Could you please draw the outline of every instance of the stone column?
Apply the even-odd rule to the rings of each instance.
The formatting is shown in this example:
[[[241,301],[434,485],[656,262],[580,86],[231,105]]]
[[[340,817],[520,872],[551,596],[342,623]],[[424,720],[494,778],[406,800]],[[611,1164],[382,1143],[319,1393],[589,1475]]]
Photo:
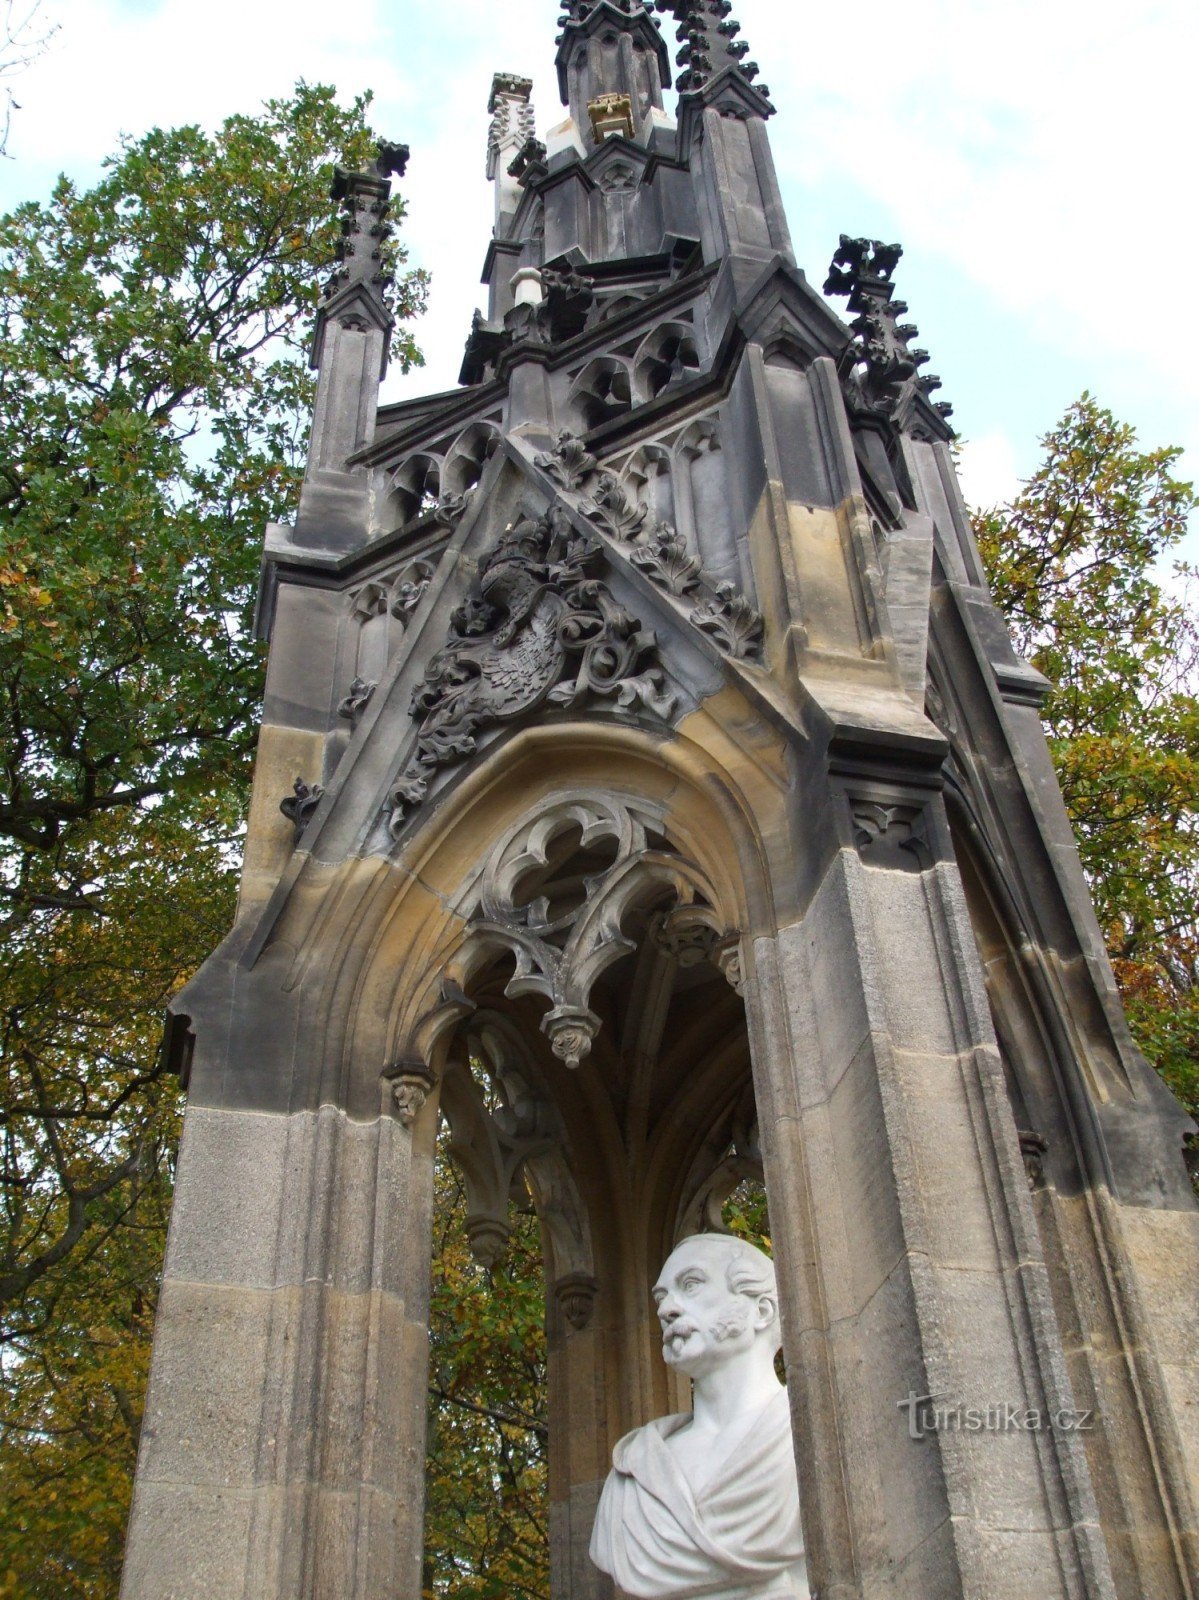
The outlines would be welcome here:
[[[836,777],[832,782],[842,841],[796,921],[753,943],[747,1002],[774,1241],[779,1262],[797,1449],[814,1581],[822,1600],[933,1600],[954,1595],[989,1600],[1115,1597],[1080,1438],[1048,1419],[1069,1420],[1072,1402],[1025,1175],[957,870],[947,856],[940,799],[916,788]],[[943,1426],[924,1431],[915,1399],[938,1396]]]
[[[220,1109],[192,1102],[186,1118],[125,1567],[122,1600],[412,1600],[420,1594],[434,1108],[404,1126],[410,1107],[389,1106],[376,1121],[356,1123],[334,1107],[288,1115]]]

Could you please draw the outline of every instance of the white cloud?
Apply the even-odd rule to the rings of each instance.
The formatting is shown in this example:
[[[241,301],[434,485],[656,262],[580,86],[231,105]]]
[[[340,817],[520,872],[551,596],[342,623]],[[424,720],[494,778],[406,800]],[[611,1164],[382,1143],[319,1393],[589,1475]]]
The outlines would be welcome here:
[[[963,444],[958,463],[959,477],[967,503],[974,508],[984,509],[1009,502],[1019,490],[1021,473],[1016,451],[1009,437],[1003,433],[995,432]]]
[[[909,242],[946,257],[998,302],[1019,312],[1049,341],[1147,366],[1191,405],[1199,405],[1199,372],[1179,369],[1172,340],[1160,336],[1145,308],[1199,245],[1199,218],[1190,202],[1197,146],[1193,108],[1193,68],[1199,21],[1193,0],[1163,0],[1136,8],[1092,0],[912,0],[899,13],[889,0],[862,0],[854,7],[851,39],[834,7],[802,7],[802,16],[779,18],[773,0],[738,0],[748,36],[762,52],[770,17],[770,72],[792,134],[780,148],[783,166],[798,182],[847,182],[875,197]]]

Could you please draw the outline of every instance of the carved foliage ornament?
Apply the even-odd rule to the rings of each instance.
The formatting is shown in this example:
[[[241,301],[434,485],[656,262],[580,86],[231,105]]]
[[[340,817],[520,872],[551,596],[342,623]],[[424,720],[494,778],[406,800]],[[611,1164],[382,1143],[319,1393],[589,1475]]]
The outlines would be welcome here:
[[[724,653],[738,660],[754,660],[760,655],[764,629],[763,618],[731,582],[714,583],[690,553],[683,537],[670,524],[655,518],[647,504],[632,502],[623,484],[612,473],[601,470],[599,461],[576,436],[567,431],[560,434],[554,451],[536,456],[535,463],[563,488],[582,495],[582,512],[617,542],[630,547],[630,560],[666,593],[692,603],[691,621],[714,640]],[[703,445],[712,449],[711,433],[704,435]],[[595,478],[596,487],[583,490]]]
[[[296,840],[300,838],[325,792],[322,786],[318,784],[310,785],[298,776],[293,784],[293,793],[280,801],[280,811],[293,823]]]
[[[431,659],[410,708],[419,725],[415,750],[391,792],[392,831],[399,833],[410,809],[425,799],[433,773],[473,754],[482,731],[520,717],[547,703],[568,708],[593,697],[627,710],[640,706],[665,720],[676,703],[656,662],[656,637],[622,609],[594,573],[601,552],[597,543],[575,532],[561,507],[543,517],[522,516],[484,561],[475,590],[454,615],[447,645]]]

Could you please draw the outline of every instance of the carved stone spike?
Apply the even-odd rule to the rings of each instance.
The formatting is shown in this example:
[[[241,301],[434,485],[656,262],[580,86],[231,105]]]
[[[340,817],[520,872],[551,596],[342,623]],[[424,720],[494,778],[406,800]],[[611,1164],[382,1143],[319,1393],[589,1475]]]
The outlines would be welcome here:
[[[571,1069],[577,1069],[590,1050],[601,1025],[600,1018],[588,1009],[569,1006],[557,1006],[541,1020],[541,1028],[549,1040],[554,1054]]]
[[[711,599],[697,608],[692,619],[699,629],[714,638],[720,648],[735,659],[748,660],[760,655],[764,625],[763,617],[732,584],[726,582],[718,585]]]
[[[325,792],[321,785],[308,785],[302,778],[297,776],[294,783],[292,795],[285,797],[280,803],[280,811],[293,823],[297,840],[304,831]]]
[[[577,1332],[584,1331],[591,1321],[599,1286],[597,1280],[588,1273],[574,1272],[557,1279],[552,1287],[555,1301],[568,1324]]]
[[[567,429],[559,433],[554,451],[539,453],[535,458],[535,465],[566,489],[575,490],[598,471],[599,465],[596,457],[588,451],[582,440]]]
[[[855,843],[862,859],[868,865],[919,872],[927,862],[928,844],[925,831],[926,811],[922,805],[884,802],[863,798],[851,800],[851,808]]]
[[[919,369],[929,361],[928,352],[911,347],[919,332],[915,325],[898,320],[908,312],[907,303],[894,297],[893,273],[903,252],[900,245],[842,235],[824,287],[825,294],[848,296],[848,309],[854,313],[856,370],[845,378],[847,398],[854,409],[883,416],[915,433],[928,432],[912,414],[912,400],[918,396],[928,397],[941,383],[934,375],[919,376]],[[953,410],[934,407],[943,418]]]

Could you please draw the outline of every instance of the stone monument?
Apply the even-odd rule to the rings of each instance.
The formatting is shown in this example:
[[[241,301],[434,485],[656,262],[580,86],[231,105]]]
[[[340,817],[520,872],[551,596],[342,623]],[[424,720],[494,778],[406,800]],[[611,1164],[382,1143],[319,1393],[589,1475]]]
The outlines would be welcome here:
[[[123,1579],[124,1600],[419,1600],[433,1165],[441,1118],[465,1178],[470,1243],[482,1262],[502,1255],[514,1182],[533,1193],[544,1243],[553,1600],[608,1600],[614,1588],[587,1553],[616,1441],[689,1403],[683,1374],[666,1366],[647,1290],[677,1240],[719,1225],[723,1201],[746,1179],[765,1180],[777,1272],[807,1571],[824,1600],[1194,1600],[1199,1590],[1199,1375],[1195,1321],[1199,1218],[1181,1154],[1190,1123],[1132,1044],[1037,714],[1047,682],[1015,653],[991,598],[955,477],[952,430],[899,295],[900,249],[874,239],[802,240],[804,257],[834,250],[831,272],[808,279],[792,245],[767,134],[774,108],[724,0],[565,0],[555,60],[565,115],[547,130],[535,117],[528,77],[495,77],[485,151],[496,214],[457,387],[381,405],[391,323],[383,243],[402,147],[336,179],[343,243],[315,323],[317,387],[306,476],[294,523],[266,528],[258,620],[270,657],[236,925],[173,1004],[165,1048],[189,1092]],[[678,28],[681,73],[673,87],[662,13]]]
[[[651,1422],[620,1439],[601,1498],[590,1548],[591,1559],[628,1594],[653,1600],[706,1595],[711,1600],[749,1600],[769,1596],[784,1600],[809,1600],[789,1405],[773,1366],[782,1342],[774,1268],[769,1258],[743,1240],[716,1233],[685,1238],[666,1261],[654,1290],[666,1363],[693,1380],[692,1411]]]

